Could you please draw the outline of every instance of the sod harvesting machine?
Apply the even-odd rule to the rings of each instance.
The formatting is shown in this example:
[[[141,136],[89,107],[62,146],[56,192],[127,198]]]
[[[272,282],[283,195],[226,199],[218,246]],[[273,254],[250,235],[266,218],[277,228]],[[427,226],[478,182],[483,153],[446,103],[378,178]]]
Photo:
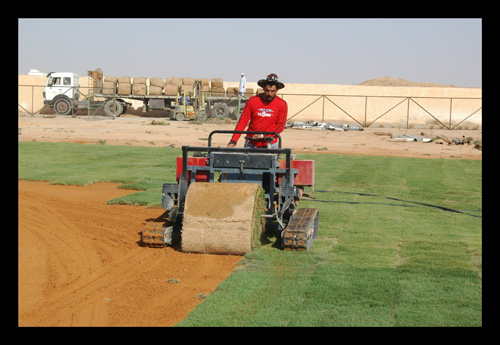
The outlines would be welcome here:
[[[142,232],[142,242],[144,246],[160,247],[173,245],[181,241],[182,251],[213,254],[245,254],[260,243],[266,227],[275,229],[280,237],[281,248],[287,250],[307,250],[318,236],[318,209],[297,207],[305,187],[314,187],[314,160],[295,160],[290,148],[281,148],[281,136],[274,132],[229,131],[219,130],[210,133],[207,147],[182,146],[182,157],[177,157],[176,176],[177,183],[163,183],[161,204],[166,210],[157,220],[148,222]],[[263,134],[263,140],[272,141],[272,134],[278,138],[278,148],[232,148],[212,146],[212,135],[221,133],[231,134],[235,133],[246,134],[248,139],[255,134]]]

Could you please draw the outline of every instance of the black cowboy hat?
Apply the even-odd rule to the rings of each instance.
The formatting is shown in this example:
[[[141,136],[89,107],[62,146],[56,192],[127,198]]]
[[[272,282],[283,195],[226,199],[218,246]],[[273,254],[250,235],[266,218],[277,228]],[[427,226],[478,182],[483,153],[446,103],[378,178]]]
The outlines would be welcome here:
[[[266,79],[262,79],[257,82],[258,86],[259,86],[262,88],[264,88],[265,84],[269,83],[274,84],[275,84],[278,90],[284,88],[285,86],[283,83],[278,80],[278,76],[276,74],[272,73],[267,76]]]

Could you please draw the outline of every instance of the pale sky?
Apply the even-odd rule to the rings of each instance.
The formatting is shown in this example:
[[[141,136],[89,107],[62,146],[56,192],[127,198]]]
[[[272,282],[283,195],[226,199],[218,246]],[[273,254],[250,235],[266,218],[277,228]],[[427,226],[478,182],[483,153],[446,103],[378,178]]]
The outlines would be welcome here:
[[[353,85],[371,79],[387,76],[418,82],[428,82],[468,87],[482,87],[482,18],[380,19],[376,18],[316,19],[263,19],[230,18],[182,19],[118,19],[80,18],[70,19],[18,18],[18,74],[27,74],[31,68],[45,73],[58,71],[75,72],[82,76],[99,67],[109,76],[162,77],[222,78],[226,81],[238,81],[242,71],[246,74],[247,82],[255,82],[270,73],[276,73],[284,83],[308,83]]]

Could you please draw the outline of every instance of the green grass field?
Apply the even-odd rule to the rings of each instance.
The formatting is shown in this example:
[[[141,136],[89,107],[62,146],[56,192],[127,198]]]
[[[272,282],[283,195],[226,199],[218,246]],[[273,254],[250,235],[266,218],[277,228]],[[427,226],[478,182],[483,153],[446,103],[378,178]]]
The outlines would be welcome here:
[[[296,159],[314,159],[316,166],[316,184],[314,192],[316,200],[302,201],[299,206],[319,208],[320,215],[319,237],[308,252],[289,252],[276,249],[274,238],[244,257],[235,271],[193,311],[178,326],[463,326],[482,326],[482,162],[474,160],[423,159],[312,154],[298,154]],[[159,207],[163,182],[175,182],[175,158],[181,154],[180,149],[34,142],[19,142],[19,179],[48,181],[59,184],[89,184],[97,182],[120,182],[123,188],[135,189],[139,191],[109,203],[138,204]]]

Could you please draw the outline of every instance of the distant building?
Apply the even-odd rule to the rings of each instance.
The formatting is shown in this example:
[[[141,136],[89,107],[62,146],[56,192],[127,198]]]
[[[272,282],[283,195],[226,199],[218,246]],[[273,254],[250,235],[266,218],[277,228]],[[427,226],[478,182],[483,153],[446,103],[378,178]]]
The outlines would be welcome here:
[[[48,73],[43,73],[41,72],[37,69],[30,69],[29,73],[27,74],[29,75],[33,75],[46,76],[47,74]]]

